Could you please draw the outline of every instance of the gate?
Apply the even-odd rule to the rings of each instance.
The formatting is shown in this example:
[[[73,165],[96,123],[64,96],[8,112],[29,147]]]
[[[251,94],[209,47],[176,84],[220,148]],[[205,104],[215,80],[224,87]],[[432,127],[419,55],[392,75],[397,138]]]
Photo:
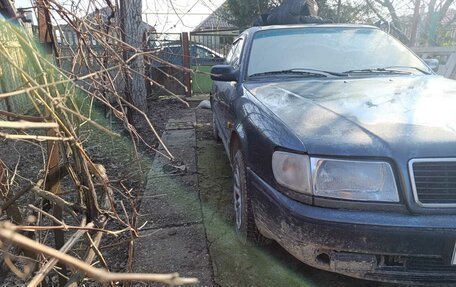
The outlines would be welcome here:
[[[146,83],[148,94],[153,93],[161,95],[172,93],[180,95],[185,94],[186,87],[184,84],[184,76],[182,68],[184,64],[183,59],[182,34],[178,33],[153,33],[147,35],[146,44],[146,49],[149,53],[145,58],[145,66],[147,75],[156,82],[154,83]]]
[[[228,30],[224,31],[208,31],[177,34],[165,33],[154,33],[147,36],[146,43],[151,55],[146,62],[146,68],[152,79],[159,83],[157,84],[148,85],[151,93],[166,94],[170,92],[181,95],[190,95],[189,91],[197,94],[202,93],[209,93],[212,86],[212,81],[210,78],[210,70],[213,65],[223,64],[226,56],[230,49],[233,41],[239,34],[239,30]]]
[[[223,64],[235,38],[239,35],[239,30],[214,30],[212,31],[202,31],[190,33],[190,51],[192,70],[194,71],[192,74],[192,84],[194,93],[207,93],[211,92],[212,82],[210,78],[210,70],[212,65]]]

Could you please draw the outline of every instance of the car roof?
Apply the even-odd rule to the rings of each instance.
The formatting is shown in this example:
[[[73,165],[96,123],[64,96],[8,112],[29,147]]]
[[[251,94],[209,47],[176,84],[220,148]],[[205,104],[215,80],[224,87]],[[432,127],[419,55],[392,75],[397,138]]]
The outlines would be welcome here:
[[[321,27],[322,28],[362,28],[379,29],[379,28],[374,26],[361,24],[295,24],[291,25],[278,25],[262,26],[258,26],[252,27],[248,29],[243,32],[244,33],[252,34],[258,31],[271,30],[280,29],[301,28]]]

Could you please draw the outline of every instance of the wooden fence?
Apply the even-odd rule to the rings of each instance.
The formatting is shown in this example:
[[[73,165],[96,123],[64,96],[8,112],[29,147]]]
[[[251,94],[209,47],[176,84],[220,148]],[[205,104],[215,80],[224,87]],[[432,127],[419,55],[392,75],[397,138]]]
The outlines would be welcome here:
[[[4,49],[0,56],[0,93],[4,93],[14,91],[20,89],[25,86],[25,81],[18,70],[18,69],[8,62],[10,59],[19,68],[28,73],[34,76],[33,69],[28,63],[23,48],[20,44],[18,39],[13,31],[13,25],[5,22],[0,23],[0,43]],[[8,97],[0,99],[0,110],[13,112],[24,111],[31,108],[31,104],[26,94],[25,93],[21,95],[9,98]]]
[[[438,74],[448,78],[456,79],[456,47],[413,47],[412,50],[419,56],[424,59],[438,59],[440,64],[437,70]]]

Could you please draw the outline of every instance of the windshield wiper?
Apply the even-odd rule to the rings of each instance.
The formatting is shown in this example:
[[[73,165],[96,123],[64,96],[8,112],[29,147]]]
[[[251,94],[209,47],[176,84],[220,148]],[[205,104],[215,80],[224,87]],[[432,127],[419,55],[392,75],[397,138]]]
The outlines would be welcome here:
[[[383,68],[369,68],[367,69],[355,69],[346,71],[343,73],[349,73],[347,74],[354,73],[379,73],[386,74],[384,73],[391,74],[410,74],[410,72],[401,71],[397,70],[390,70]]]
[[[412,69],[420,72],[426,75],[430,75],[431,73],[420,68],[413,66],[390,66],[382,68],[388,71],[394,69]]]
[[[263,76],[270,75],[277,75],[296,74],[303,75],[313,77],[319,77],[340,76],[348,76],[347,74],[334,72],[320,70],[314,69],[306,69],[296,68],[294,69],[288,69],[284,70],[272,71],[257,73],[250,75],[249,77]]]
[[[423,70],[417,67],[409,66],[386,66],[388,67],[377,68],[357,69],[345,71],[344,73],[377,73],[398,74],[410,74],[410,72],[404,71],[400,69],[413,69],[418,71],[424,74],[429,75],[430,73]]]

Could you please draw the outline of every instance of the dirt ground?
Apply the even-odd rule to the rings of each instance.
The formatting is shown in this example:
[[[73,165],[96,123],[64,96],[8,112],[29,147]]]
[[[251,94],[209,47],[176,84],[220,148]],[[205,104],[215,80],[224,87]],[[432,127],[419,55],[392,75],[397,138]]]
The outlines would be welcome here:
[[[167,123],[169,119],[178,117],[184,111],[190,109],[181,102],[173,97],[168,96],[162,97],[155,101],[148,100],[148,117],[156,130],[159,136],[161,136],[165,129]],[[158,146],[158,141],[154,134],[151,131],[149,126],[144,122],[138,127],[138,131],[146,142],[152,147],[157,148]],[[141,144],[142,152],[153,157],[154,152],[145,146]]]

